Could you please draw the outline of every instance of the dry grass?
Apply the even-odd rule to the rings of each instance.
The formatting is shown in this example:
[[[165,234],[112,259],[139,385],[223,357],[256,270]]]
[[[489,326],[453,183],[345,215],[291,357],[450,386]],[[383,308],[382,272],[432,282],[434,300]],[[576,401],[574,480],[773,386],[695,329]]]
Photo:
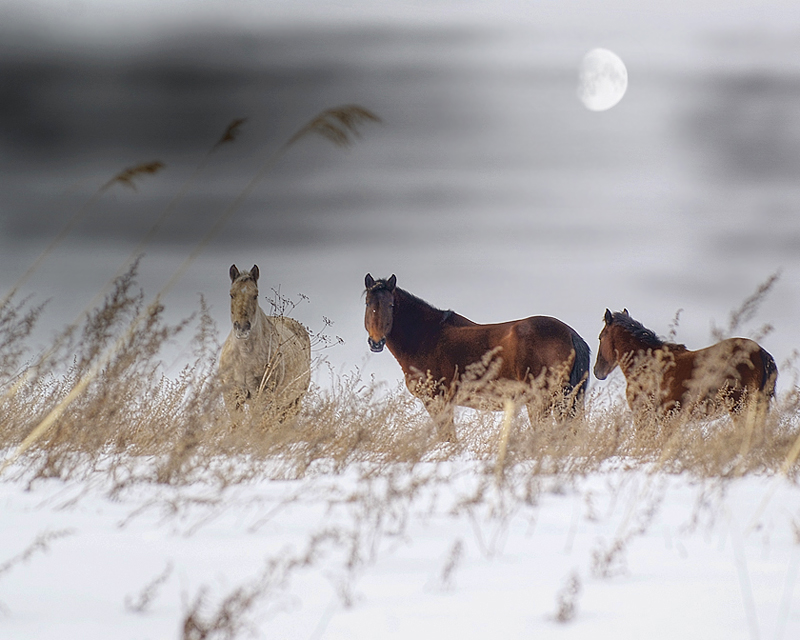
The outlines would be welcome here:
[[[306,136],[312,134],[317,134],[328,140],[337,146],[344,147],[351,145],[354,139],[359,136],[359,126],[368,122],[380,123],[381,119],[374,113],[358,105],[344,105],[339,107],[328,109],[319,114],[293,135],[286,143],[287,148]]]
[[[170,561],[161,573],[143,587],[135,598],[128,596],[125,600],[125,605],[126,609],[133,613],[144,613],[148,610],[161,588],[171,576],[173,569],[173,565]]]
[[[52,542],[58,539],[72,535],[75,531],[68,529],[54,531],[47,531],[37,536],[22,552],[0,564],[0,577],[11,570],[18,565],[26,563],[34,556],[40,553],[46,553],[49,549]]]
[[[135,264],[79,329],[57,339],[60,345],[40,367],[9,395],[10,384],[23,369],[28,352],[25,343],[42,308],[7,304],[0,314],[0,361],[3,365],[1,449],[12,452],[115,343],[122,345],[82,395],[68,406],[56,423],[25,454],[25,464],[19,466],[31,481],[40,477],[69,479],[103,468],[119,486],[137,481],[190,485],[205,471],[232,459],[248,460],[229,481],[266,473],[269,477],[298,478],[314,470],[339,473],[353,464],[369,463],[377,470],[394,465],[457,459],[481,460],[493,481],[513,483],[519,475],[543,474],[584,475],[610,467],[642,466],[670,473],[689,473],[702,478],[784,473],[796,478],[800,392],[795,384],[778,397],[764,422],[748,428],[728,416],[656,415],[636,421],[618,394],[589,393],[585,411],[571,418],[552,414],[538,415],[533,426],[524,408],[532,398],[512,395],[505,413],[463,411],[457,420],[458,442],[443,443],[420,403],[401,388],[389,389],[361,377],[357,370],[343,377],[331,374],[328,386],[312,388],[297,419],[289,427],[267,418],[233,429],[220,402],[220,387],[216,376],[217,330],[202,301],[197,315],[173,327],[164,324],[160,305],[144,309],[144,294],[135,287]],[[175,379],[163,376],[159,353],[166,342],[193,327],[193,359]],[[484,390],[491,381],[491,365],[475,373],[473,385]],[[319,347],[329,342],[325,322],[315,341]],[[290,303],[277,292],[273,306],[286,310]],[[137,317],[145,318],[132,333],[129,324]],[[467,384],[458,393],[471,393]]]
[[[585,408],[574,415],[542,410],[536,403],[548,380],[540,379],[534,392],[496,388],[491,354],[469,372],[470,381],[456,392],[466,395],[495,388],[503,412],[458,410],[455,442],[446,442],[419,401],[400,385],[391,388],[363,378],[357,369],[343,376],[331,373],[327,384],[310,388],[300,414],[288,425],[268,413],[233,428],[223,404],[217,366],[219,333],[202,298],[196,315],[176,325],[166,323],[159,299],[148,306],[136,283],[135,260],[98,307],[54,339],[52,346],[36,356],[27,343],[43,308],[15,298],[17,286],[0,305],[0,450],[9,464],[0,479],[22,481],[32,488],[45,478],[97,485],[115,500],[143,485],[156,489],[153,500],[140,505],[129,518],[155,506],[169,518],[201,506],[212,516],[226,508],[225,493],[234,487],[271,479],[353,477],[347,488],[315,497],[348,513],[343,521],[314,530],[300,552],[271,559],[259,575],[215,600],[204,587],[184,604],[183,639],[235,638],[253,629],[252,613],[288,586],[293,573],[314,565],[322,555],[339,557],[335,582],[342,604],[352,605],[358,576],[376,559],[385,540],[403,538],[412,519],[437,511],[439,491],[469,477],[448,507],[449,513],[472,520],[481,552],[491,557],[500,551],[509,519],[521,509],[537,504],[545,490],[557,490],[593,473],[638,468],[652,479],[639,495],[638,507],[613,539],[599,544],[592,553],[591,575],[603,579],[625,570],[625,552],[632,540],[648,531],[663,497],[658,480],[666,474],[689,474],[715,488],[742,475],[783,475],[796,483],[800,465],[800,388],[796,377],[787,385],[794,361],[782,365],[783,389],[764,421],[737,420],[729,416],[667,415],[645,410],[634,420],[621,388],[589,392]],[[278,155],[309,134],[319,134],[340,146],[352,142],[362,124],[380,120],[364,108],[349,106],[325,111],[302,128],[278,151]],[[163,347],[180,333],[192,332],[192,359],[176,377],[166,377],[161,359]],[[557,594],[555,620],[569,623],[577,614],[582,582],[576,571]],[[171,565],[124,603],[131,612],[145,612],[173,571]],[[441,589],[452,589],[465,548],[460,538],[454,542],[438,574]],[[774,276],[730,316],[729,333],[748,321],[774,282]],[[228,208],[163,290],[168,290],[228,217],[237,210],[241,197]],[[64,531],[35,539],[29,549],[0,565],[0,574],[26,560]],[[134,187],[134,178],[160,170],[160,162],[122,171],[103,188],[117,183]],[[341,341],[329,335],[330,321],[325,318],[311,340],[317,352]],[[273,290],[272,313],[290,315],[297,303]],[[236,119],[211,150],[234,140],[244,119]],[[248,195],[274,160],[272,156],[242,193]],[[200,498],[191,492],[198,485],[212,490]],[[52,426],[37,432],[46,416],[55,416]],[[80,383],[86,386],[73,401],[65,402]],[[676,333],[679,315],[670,324],[670,338]],[[320,372],[324,358],[314,363]]]
[[[560,623],[567,623],[573,620],[577,614],[577,601],[581,591],[581,583],[579,575],[575,572],[573,572],[557,595],[557,609],[555,615],[556,621]]]
[[[619,389],[589,392],[585,409],[577,415],[537,414],[533,424],[524,408],[531,398],[518,394],[507,397],[506,412],[460,410],[457,414],[457,442],[444,442],[422,404],[402,387],[390,388],[362,378],[358,370],[340,377],[331,372],[328,384],[311,387],[298,417],[288,425],[267,417],[233,428],[223,405],[217,373],[218,332],[202,300],[196,315],[174,326],[165,323],[161,306],[144,308],[144,296],[135,283],[135,264],[79,329],[58,337],[44,367],[37,363],[36,374],[11,387],[30,355],[25,343],[41,310],[24,302],[3,308],[0,314],[0,362],[5,363],[0,424],[0,447],[8,457],[114,344],[121,344],[103,369],[51,427],[29,447],[4,475],[33,487],[44,478],[98,485],[112,498],[121,499],[143,485],[157,489],[151,501],[140,505],[130,518],[154,507],[177,523],[187,512],[206,511],[184,531],[188,536],[225,510],[230,489],[269,479],[352,478],[346,488],[311,496],[289,495],[286,500],[319,499],[347,516],[310,532],[305,550],[271,559],[263,573],[215,598],[202,586],[185,606],[182,634],[187,639],[242,637],[258,626],[258,615],[288,588],[295,573],[313,566],[322,557],[339,568],[331,574],[342,605],[356,603],[358,579],[377,558],[386,541],[406,537],[410,521],[441,510],[447,493],[450,514],[472,521],[479,547],[488,558],[500,553],[510,519],[538,503],[542,495],[598,472],[638,469],[651,479],[641,492],[628,520],[612,539],[598,542],[587,569],[596,580],[626,572],[626,551],[634,540],[647,532],[661,505],[663,492],[659,479],[666,474],[688,474],[712,486],[746,475],[784,475],[797,482],[800,426],[800,393],[795,383],[778,397],[763,423],[748,431],[727,415],[711,417],[676,415],[634,421]],[[172,337],[192,330],[193,360],[173,379],[162,374],[161,349]],[[568,623],[577,616],[581,582],[575,573],[556,595],[555,620]],[[130,612],[144,612],[172,571],[170,567],[124,602]],[[439,570],[441,589],[452,589],[464,548],[458,539]],[[483,389],[492,384],[491,361],[473,371],[473,384]],[[290,312],[296,304],[275,291],[273,308]],[[315,341],[318,348],[331,344],[325,321]],[[198,485],[211,490],[200,497],[193,492]],[[131,333],[131,320],[144,317]],[[454,482],[463,483],[452,498]]]
[[[116,184],[119,184],[127,187],[135,191],[137,189],[135,180],[146,175],[153,175],[159,172],[165,167],[164,163],[157,161],[152,161],[127,168],[117,174],[104,184],[99,190],[104,191]]]

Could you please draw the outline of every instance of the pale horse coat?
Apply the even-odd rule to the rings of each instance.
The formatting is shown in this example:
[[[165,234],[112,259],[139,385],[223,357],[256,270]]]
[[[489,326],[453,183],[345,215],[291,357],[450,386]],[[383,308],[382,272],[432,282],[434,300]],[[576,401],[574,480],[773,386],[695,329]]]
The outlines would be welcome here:
[[[257,282],[260,273],[256,264],[250,271],[239,272],[234,264],[230,269],[231,287],[231,318],[233,326],[220,354],[219,369],[225,403],[234,425],[240,423],[245,411],[245,404],[249,405],[250,417],[261,416],[266,423],[286,420],[299,412],[302,399],[310,385],[311,348],[308,331],[293,318],[266,315],[259,305]]]

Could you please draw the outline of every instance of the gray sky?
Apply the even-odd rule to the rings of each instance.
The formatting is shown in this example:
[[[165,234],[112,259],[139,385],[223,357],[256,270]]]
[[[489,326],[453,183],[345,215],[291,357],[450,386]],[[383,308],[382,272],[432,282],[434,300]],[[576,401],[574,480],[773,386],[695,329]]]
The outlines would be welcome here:
[[[800,11],[792,3],[488,2],[75,2],[5,2],[0,9],[0,268],[4,288],[10,286],[70,217],[117,171],[144,161],[161,160],[167,169],[141,181],[136,192],[115,188],[100,199],[29,286],[67,314],[75,300],[91,295],[120,262],[170,202],[233,117],[248,117],[237,142],[215,153],[149,247],[143,265],[143,284],[154,293],[165,273],[181,261],[280,144],[324,108],[357,102],[381,116],[383,124],[365,126],[355,146],[342,151],[321,140],[307,139],[282,157],[210,246],[175,301],[186,306],[197,292],[223,300],[229,263],[259,264],[268,281],[305,292],[318,301],[306,320],[333,315],[352,346],[340,359],[356,361],[364,350],[359,293],[367,270],[377,277],[397,273],[400,285],[435,303],[487,323],[537,313],[561,316],[593,344],[604,307],[629,307],[636,318],[663,334],[677,308],[686,309],[680,337],[695,347],[707,341],[710,322],[724,323],[728,313],[778,268],[784,270],[776,294],[762,312],[777,327],[771,339],[779,361],[796,345],[800,259]],[[575,98],[577,66],[586,51],[598,45],[614,50],[628,65],[629,93],[609,112],[589,113]],[[215,312],[226,331],[224,300]]]

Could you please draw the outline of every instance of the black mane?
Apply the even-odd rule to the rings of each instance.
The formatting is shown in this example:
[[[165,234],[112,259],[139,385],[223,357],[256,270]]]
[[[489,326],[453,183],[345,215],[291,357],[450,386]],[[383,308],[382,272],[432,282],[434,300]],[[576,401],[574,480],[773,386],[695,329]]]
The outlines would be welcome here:
[[[627,313],[621,312],[613,312],[611,324],[619,326],[628,332],[635,338],[651,348],[660,348],[665,346],[682,349],[686,349],[685,345],[668,342],[658,336],[651,330],[632,318]]]
[[[403,296],[404,300],[409,302],[419,307],[423,307],[434,312],[445,314],[445,311],[434,306],[417,296],[403,289],[396,287],[395,290]]]
[[[446,312],[437,308],[415,295],[399,287],[390,288],[388,284],[388,279],[377,279],[373,285],[365,290],[365,293],[371,293],[383,290],[396,291],[402,294],[404,298],[418,306],[424,307],[433,311],[444,313]],[[451,310],[449,313],[453,313]]]
[[[377,279],[372,286],[365,289],[365,293],[370,293],[382,290],[387,290],[392,291],[388,284],[388,279]]]
[[[451,309],[443,310],[434,306],[422,299],[401,288],[397,287],[394,289],[401,293],[404,302],[409,303],[418,309],[422,309],[426,312],[435,316],[439,316],[439,324],[460,327],[476,325],[473,321],[459,314]]]
[[[440,324],[451,324],[457,326],[472,325],[474,323],[453,311],[452,309],[444,310],[437,308],[421,298],[399,287],[390,288],[388,284],[388,279],[379,279],[370,287],[364,290],[366,294],[383,290],[399,292],[404,302],[408,303],[412,306],[430,313],[437,314],[441,314]]]

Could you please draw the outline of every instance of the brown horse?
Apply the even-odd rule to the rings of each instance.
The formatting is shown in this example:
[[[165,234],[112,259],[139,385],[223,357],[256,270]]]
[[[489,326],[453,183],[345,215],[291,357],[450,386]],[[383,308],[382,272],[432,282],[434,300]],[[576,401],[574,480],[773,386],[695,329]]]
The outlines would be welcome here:
[[[477,324],[450,310],[444,311],[435,308],[396,285],[396,277],[377,280],[367,273],[365,326],[368,333],[368,344],[373,352],[380,352],[386,345],[402,367],[409,390],[424,402],[442,436],[454,440],[453,405],[497,409],[502,408],[502,398],[512,394],[526,402],[532,423],[539,417],[541,409],[552,410],[559,399],[566,402],[565,412],[572,414],[583,401],[589,367],[590,351],[585,341],[568,325],[552,317],[538,316],[497,324]]]
[[[598,379],[604,380],[618,364],[627,381],[626,395],[630,408],[638,415],[645,410],[654,410],[661,416],[671,411],[693,412],[699,410],[711,415],[724,408],[734,414],[740,414],[745,405],[755,400],[754,408],[764,412],[774,392],[777,375],[777,368],[773,357],[753,340],[742,338],[729,338],[709,347],[695,351],[689,351],[685,345],[666,342],[631,317],[627,310],[613,313],[606,309],[604,319],[605,325],[599,336],[600,343],[593,372]]]

